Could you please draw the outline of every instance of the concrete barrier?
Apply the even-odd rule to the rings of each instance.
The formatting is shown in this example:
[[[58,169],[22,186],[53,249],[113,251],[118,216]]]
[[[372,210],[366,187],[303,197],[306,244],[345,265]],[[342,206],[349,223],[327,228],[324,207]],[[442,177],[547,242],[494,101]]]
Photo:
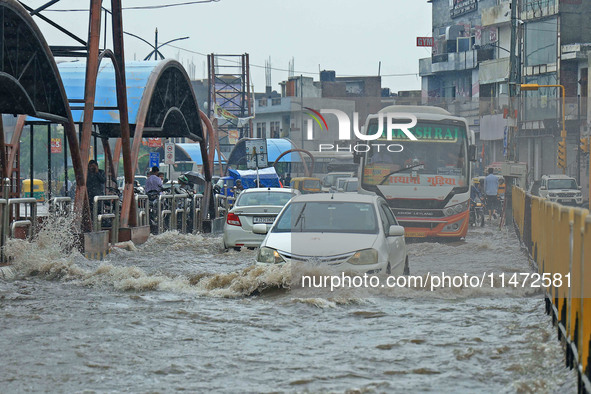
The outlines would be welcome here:
[[[550,286],[546,287],[546,312],[552,315],[553,322],[557,328],[558,337],[565,346],[567,367],[577,368],[579,392],[591,392],[591,215],[587,209],[567,207],[529,195],[522,189],[513,187],[513,219],[517,233],[542,278],[549,278]]]

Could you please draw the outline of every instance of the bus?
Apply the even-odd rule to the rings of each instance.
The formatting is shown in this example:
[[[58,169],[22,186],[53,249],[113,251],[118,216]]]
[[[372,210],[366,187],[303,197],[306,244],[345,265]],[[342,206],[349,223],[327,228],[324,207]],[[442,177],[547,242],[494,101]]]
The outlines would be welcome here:
[[[380,121],[383,132],[379,138],[367,141],[359,147],[357,156],[360,163],[360,189],[375,193],[385,198],[400,223],[405,229],[405,236],[412,238],[444,238],[459,239],[466,236],[469,223],[469,207],[471,171],[470,161],[475,161],[476,151],[474,143],[474,133],[470,131],[466,120],[452,115],[442,108],[426,106],[390,106],[383,109],[377,114],[368,116],[362,132],[369,136],[379,134]],[[412,141],[403,130],[392,129],[391,139],[387,139],[387,120],[390,112],[390,123],[411,124],[411,119],[406,115],[415,115],[417,124],[407,130],[417,139]]]

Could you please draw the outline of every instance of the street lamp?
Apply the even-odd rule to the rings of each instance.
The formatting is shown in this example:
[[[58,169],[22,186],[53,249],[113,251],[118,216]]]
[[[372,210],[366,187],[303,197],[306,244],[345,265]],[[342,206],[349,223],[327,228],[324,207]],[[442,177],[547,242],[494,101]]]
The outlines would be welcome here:
[[[567,156],[566,151],[566,137],[567,133],[565,125],[565,119],[566,115],[565,112],[566,108],[565,97],[565,87],[562,85],[550,85],[528,84],[521,84],[520,86],[522,91],[536,91],[540,88],[545,87],[550,87],[561,88],[562,94],[562,128],[561,135],[562,139],[559,143],[558,158],[558,164],[562,169],[564,175],[566,172],[566,160]]]
[[[158,60],[158,55],[162,60],[165,57],[160,53],[159,49],[166,45],[176,41],[188,39],[190,37],[184,37],[173,39],[161,44],[158,44],[158,30],[156,27],[155,32],[155,43],[154,45],[142,38],[134,34],[128,32],[124,32],[124,33],[141,40],[146,43],[154,49],[144,58],[144,61],[149,60],[153,54],[155,56],[155,60]]]

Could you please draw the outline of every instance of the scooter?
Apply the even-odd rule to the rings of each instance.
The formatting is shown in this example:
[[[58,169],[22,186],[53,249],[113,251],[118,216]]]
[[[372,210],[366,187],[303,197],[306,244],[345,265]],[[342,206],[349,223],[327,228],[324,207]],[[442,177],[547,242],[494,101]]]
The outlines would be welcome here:
[[[484,213],[484,205],[480,199],[477,196],[475,200],[470,199],[470,210],[469,221],[470,225],[474,226],[479,225],[483,227],[485,222]]]

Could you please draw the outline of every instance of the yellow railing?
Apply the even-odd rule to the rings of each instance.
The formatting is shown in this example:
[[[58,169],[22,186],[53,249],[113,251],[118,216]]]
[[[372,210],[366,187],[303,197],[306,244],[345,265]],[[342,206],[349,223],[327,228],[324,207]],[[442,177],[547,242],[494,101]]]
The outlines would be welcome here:
[[[514,223],[521,240],[527,249],[542,278],[548,278],[550,286],[546,288],[546,309],[558,327],[558,337],[566,346],[566,362],[569,367],[578,367],[579,387],[585,387],[587,392],[591,392],[591,367],[590,363],[591,339],[591,216],[587,209],[565,207],[530,195],[520,188],[514,187],[512,203]]]

